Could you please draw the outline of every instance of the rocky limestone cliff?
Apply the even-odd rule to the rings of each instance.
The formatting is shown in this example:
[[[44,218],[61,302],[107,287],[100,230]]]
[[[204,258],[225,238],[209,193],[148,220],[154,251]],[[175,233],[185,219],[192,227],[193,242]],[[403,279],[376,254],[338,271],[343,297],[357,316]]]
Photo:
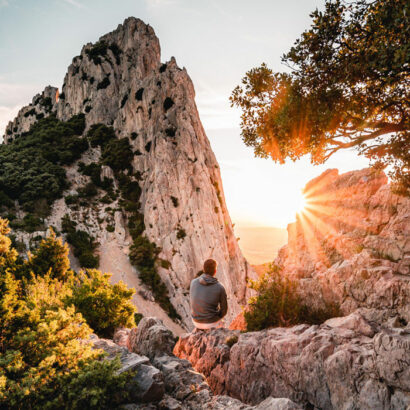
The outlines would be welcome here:
[[[304,190],[307,206],[304,212],[299,214],[295,223],[288,225],[288,245],[280,250],[276,263],[283,267],[283,274],[299,279],[305,299],[319,304],[323,301],[335,301],[339,303],[343,312],[349,314],[359,307],[393,310],[403,320],[410,322],[410,199],[392,194],[385,174],[368,168],[339,175],[337,170],[329,170],[307,184]]]
[[[299,281],[301,295],[305,303],[321,306],[326,302],[337,302],[345,316],[330,319],[319,326],[300,325],[288,328],[274,328],[258,332],[241,333],[236,330],[221,329],[184,335],[178,342],[174,350],[176,356],[189,360],[195,369],[205,375],[214,394],[226,394],[249,404],[256,404],[268,396],[288,398],[308,409],[410,409],[410,274],[409,270],[410,244],[410,199],[393,195],[384,174],[365,169],[340,175],[337,170],[330,170],[308,183],[305,189],[307,208],[288,229],[289,236],[288,245],[281,249],[275,262],[283,268],[281,273]],[[239,316],[236,324],[244,323]]]
[[[228,321],[236,316],[247,297],[246,282],[248,276],[253,274],[239,249],[225,203],[219,167],[200,121],[194,98],[194,87],[185,69],[180,69],[174,60],[161,64],[159,42],[152,28],[137,18],[128,18],[114,31],[105,35],[95,44],[87,44],[69,66],[61,92],[49,86],[41,95],[35,97],[32,104],[21,109],[16,119],[7,126],[5,138],[6,143],[25,133],[37,119],[55,112],[58,119],[67,120],[76,114],[85,113],[87,131],[92,124],[102,123],[113,126],[118,138],[128,137],[134,154],[132,164],[134,172],[138,173],[142,190],[140,201],[146,229],[144,234],[162,249],[160,258],[170,263],[159,269],[159,274],[170,292],[170,300],[182,319],[181,326],[190,328],[188,292],[190,282],[201,268],[204,260],[211,257],[219,262],[217,276],[226,288],[230,307]],[[137,273],[128,260],[130,237],[121,211],[113,212],[114,232],[105,231],[106,224],[98,221],[107,217],[106,204],[85,207],[74,213],[61,198],[54,203],[51,215],[45,222],[60,229],[62,216],[67,214],[77,223],[77,227],[92,234],[99,242],[100,270],[112,272],[114,281],[123,280],[129,285],[138,289],[133,301],[143,315],[159,316],[176,332],[180,333],[182,329],[170,321],[139,282]],[[65,194],[73,194],[90,179],[77,171],[77,163],[65,169],[72,187]],[[100,148],[91,148],[85,152],[80,160],[86,164],[97,161],[101,156]],[[31,236],[45,235],[43,231],[30,234],[19,233],[19,239],[28,242]],[[101,176],[113,177],[113,171],[104,165]],[[118,201],[109,206],[116,210]],[[75,258],[71,256],[73,266],[77,266]]]

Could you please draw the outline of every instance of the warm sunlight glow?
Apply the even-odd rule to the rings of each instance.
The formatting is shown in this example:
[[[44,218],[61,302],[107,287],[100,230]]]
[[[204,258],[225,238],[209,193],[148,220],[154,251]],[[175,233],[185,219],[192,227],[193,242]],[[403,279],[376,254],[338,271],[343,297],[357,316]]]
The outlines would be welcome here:
[[[306,207],[306,199],[302,192],[301,194],[300,192],[300,196],[297,200],[296,207],[296,212],[299,214],[303,213]]]

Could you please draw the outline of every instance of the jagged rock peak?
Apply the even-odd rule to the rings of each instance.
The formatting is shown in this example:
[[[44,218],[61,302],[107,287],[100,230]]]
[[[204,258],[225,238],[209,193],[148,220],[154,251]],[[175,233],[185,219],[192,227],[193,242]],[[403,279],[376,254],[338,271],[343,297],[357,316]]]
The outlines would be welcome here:
[[[168,63],[161,64],[159,42],[152,28],[138,19],[129,18],[114,31],[103,36],[94,44],[89,43],[82,48],[80,55],[74,58],[67,71],[61,93],[54,89],[54,100],[50,112],[55,112],[58,119],[67,120],[78,114],[85,114],[86,133],[92,124],[102,123],[113,127],[118,138],[126,138],[134,155],[131,162],[133,177],[141,188],[140,211],[144,217],[145,230],[144,235],[162,249],[159,257],[163,262],[158,271],[169,292],[171,301],[182,318],[183,325],[188,328],[192,327],[188,297],[189,284],[202,267],[203,261],[211,257],[219,262],[217,276],[226,287],[230,306],[228,321],[236,316],[249,295],[246,286],[247,278],[254,274],[240,252],[226,206],[219,167],[200,120],[195,101],[194,86],[185,69],[180,69],[173,57]],[[62,216],[67,213],[79,228],[93,235],[99,243],[100,269],[113,273],[113,280],[122,279],[137,290],[134,300],[140,312],[145,315],[159,315],[166,320],[160,309],[139,283],[136,270],[127,259],[132,241],[127,226],[127,214],[118,210],[120,206],[117,199],[109,206],[116,210],[112,217],[105,212],[106,204],[101,203],[74,212],[62,199],[56,201],[46,223],[60,229]],[[87,181],[87,177],[78,172],[77,163],[67,168],[67,176],[71,185],[68,195],[76,195]],[[80,160],[86,164],[100,161],[101,153],[99,148],[89,148]],[[101,175],[113,177],[113,171],[104,166]],[[114,231],[107,233],[102,219],[108,220]],[[15,122],[20,123],[25,116],[19,115]],[[25,122],[24,132],[30,125]],[[75,258],[71,258],[75,267]]]
[[[34,96],[30,104],[20,109],[15,119],[9,122],[6,128],[3,140],[6,144],[11,141],[16,137],[28,131],[33,124],[40,119],[56,112],[57,109],[58,93],[57,87],[47,86],[42,93],[40,93]]]

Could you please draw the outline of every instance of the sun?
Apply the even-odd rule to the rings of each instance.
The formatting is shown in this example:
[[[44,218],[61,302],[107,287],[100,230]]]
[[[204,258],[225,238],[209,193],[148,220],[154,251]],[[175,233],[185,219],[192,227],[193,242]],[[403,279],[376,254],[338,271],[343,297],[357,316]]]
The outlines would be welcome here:
[[[296,203],[296,210],[297,214],[300,214],[304,212],[306,208],[307,204],[307,202],[306,198],[302,192],[300,192],[300,195],[298,195]]]

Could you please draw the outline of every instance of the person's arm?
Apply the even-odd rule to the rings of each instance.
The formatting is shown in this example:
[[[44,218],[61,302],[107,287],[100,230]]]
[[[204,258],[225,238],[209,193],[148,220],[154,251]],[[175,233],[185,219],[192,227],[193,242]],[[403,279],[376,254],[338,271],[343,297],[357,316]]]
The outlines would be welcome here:
[[[228,308],[227,301],[227,297],[226,292],[224,287],[222,286],[220,297],[220,317],[223,318],[227,313]]]

